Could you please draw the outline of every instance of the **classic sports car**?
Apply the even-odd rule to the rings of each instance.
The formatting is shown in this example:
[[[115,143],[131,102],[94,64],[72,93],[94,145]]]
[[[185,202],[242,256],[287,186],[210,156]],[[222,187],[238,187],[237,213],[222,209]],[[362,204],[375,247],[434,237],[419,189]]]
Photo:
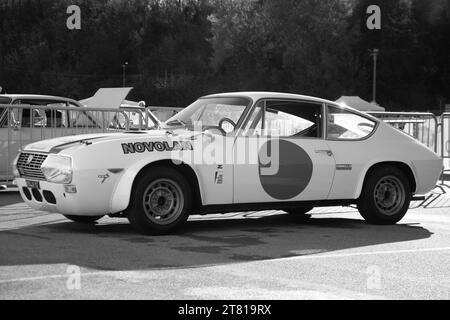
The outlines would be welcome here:
[[[82,135],[46,140],[27,145],[17,156],[14,166],[16,181],[25,202],[35,209],[61,213],[71,220],[79,222],[93,222],[105,215],[126,217],[137,230],[147,234],[158,234],[171,232],[182,225],[190,214],[199,214],[238,211],[278,209],[301,216],[316,206],[345,205],[356,204],[361,214],[368,222],[376,224],[395,224],[406,214],[411,199],[428,192],[435,186],[443,167],[442,158],[406,134],[368,115],[327,100],[301,95],[265,92],[237,92],[211,95],[202,97],[165,122],[161,129],[144,131]]]

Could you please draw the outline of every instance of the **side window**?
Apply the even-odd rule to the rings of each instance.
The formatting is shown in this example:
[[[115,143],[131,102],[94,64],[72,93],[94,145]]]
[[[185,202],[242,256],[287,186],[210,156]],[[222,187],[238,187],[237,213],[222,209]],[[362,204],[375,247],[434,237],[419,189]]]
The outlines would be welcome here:
[[[256,107],[250,118],[249,124],[247,126],[248,129],[253,129],[256,134],[268,135],[282,137],[296,137],[319,138],[322,136],[322,127],[321,123],[322,119],[322,105],[318,103],[296,101],[274,100],[262,101]]]
[[[19,111],[17,108],[13,108],[9,109],[9,120],[8,117],[8,110],[4,109],[6,110],[0,111],[0,127],[5,128],[13,124],[19,119]]]
[[[8,126],[7,109],[3,107],[0,107],[0,127],[6,127]]]
[[[21,126],[24,127],[45,127],[47,122],[45,111],[41,109],[36,109],[24,108],[23,110],[22,108]],[[21,99],[20,104],[33,105],[40,105],[40,103],[36,101],[32,100],[28,101],[29,100],[22,100]]]
[[[67,127],[67,116],[65,110],[64,112],[65,107],[66,109],[67,103],[63,102],[59,102],[57,103],[51,103],[46,106],[58,108],[56,109],[58,110],[53,109],[49,109],[45,110],[45,115],[47,119],[46,124],[47,127]]]
[[[341,108],[330,106],[328,106],[327,119],[327,138],[335,140],[356,140],[365,138],[372,133],[376,126],[376,122],[364,117]]]
[[[263,110],[264,110],[265,101],[260,101],[254,108],[250,116],[244,131],[242,135],[247,136],[261,135]]]

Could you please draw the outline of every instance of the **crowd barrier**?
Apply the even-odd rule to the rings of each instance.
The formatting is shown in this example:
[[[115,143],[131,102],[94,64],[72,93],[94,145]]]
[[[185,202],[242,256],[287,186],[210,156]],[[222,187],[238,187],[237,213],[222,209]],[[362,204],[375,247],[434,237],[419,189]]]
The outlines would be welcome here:
[[[406,133],[410,135],[436,152],[439,152],[440,148],[438,142],[439,129],[440,125],[437,117],[432,113],[410,112],[368,112],[372,115]]]
[[[442,179],[441,183],[444,184],[446,180],[450,180],[450,113],[443,113],[440,118],[440,136],[439,134],[440,142],[440,146],[441,152],[440,154],[443,159],[444,163],[444,171],[442,175]]]

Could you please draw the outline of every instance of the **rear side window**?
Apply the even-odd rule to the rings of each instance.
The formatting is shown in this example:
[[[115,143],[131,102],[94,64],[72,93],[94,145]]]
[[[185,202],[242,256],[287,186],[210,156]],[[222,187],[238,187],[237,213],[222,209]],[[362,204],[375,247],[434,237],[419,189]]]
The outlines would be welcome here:
[[[357,140],[366,138],[375,130],[376,122],[372,120],[347,110],[331,106],[328,106],[327,119],[327,138],[333,140]]]

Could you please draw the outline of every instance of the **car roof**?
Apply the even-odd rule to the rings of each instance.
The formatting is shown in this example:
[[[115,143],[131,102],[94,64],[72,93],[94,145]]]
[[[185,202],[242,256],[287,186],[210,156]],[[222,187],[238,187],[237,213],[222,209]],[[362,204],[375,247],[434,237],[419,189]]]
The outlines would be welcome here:
[[[33,99],[37,100],[58,101],[65,101],[72,102],[75,104],[80,106],[80,103],[76,100],[65,97],[47,95],[27,94],[0,94],[0,97],[7,97],[13,99],[13,100],[18,99]]]
[[[311,96],[289,93],[274,92],[256,91],[244,91],[240,92],[232,92],[213,94],[207,95],[200,98],[210,98],[233,97],[247,97],[253,100],[254,102],[260,99],[292,99],[314,101],[312,102],[331,104],[329,105],[336,106],[349,110],[353,112],[370,118],[375,121],[379,122],[377,118],[367,113],[358,110],[345,104],[339,103],[329,100]]]
[[[272,92],[256,91],[244,91],[240,92],[233,92],[214,94],[201,97],[204,98],[227,97],[248,97],[255,101],[263,98],[284,99],[301,99],[323,103],[327,103],[331,104],[336,105],[336,102],[316,97],[296,94],[290,93]]]

